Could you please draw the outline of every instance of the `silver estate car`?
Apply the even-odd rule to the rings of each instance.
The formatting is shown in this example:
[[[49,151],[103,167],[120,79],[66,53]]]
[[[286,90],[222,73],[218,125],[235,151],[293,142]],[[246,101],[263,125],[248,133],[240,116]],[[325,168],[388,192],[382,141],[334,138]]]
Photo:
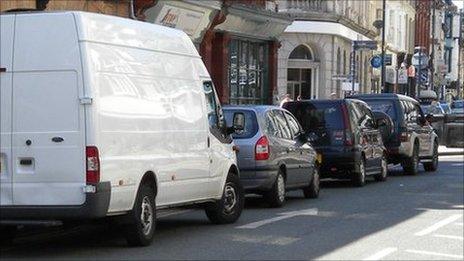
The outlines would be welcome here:
[[[226,106],[223,111],[227,122],[231,122],[235,112],[242,112],[245,117],[245,125],[243,131],[233,134],[234,143],[238,147],[237,151],[238,166],[240,170],[240,177],[246,192],[263,195],[272,207],[281,207],[285,201],[285,192],[289,190],[302,189],[306,198],[317,198],[319,194],[319,176],[318,157],[299,124],[292,114],[285,110],[274,106]]]

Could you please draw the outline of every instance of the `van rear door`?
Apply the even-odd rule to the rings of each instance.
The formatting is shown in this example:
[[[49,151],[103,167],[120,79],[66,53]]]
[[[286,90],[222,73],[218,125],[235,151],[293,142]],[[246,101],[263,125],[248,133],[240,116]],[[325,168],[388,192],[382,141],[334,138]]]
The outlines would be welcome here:
[[[85,162],[84,107],[79,101],[83,91],[81,62],[76,27],[72,14],[68,13],[16,15],[14,57],[14,68],[12,102],[12,129],[13,205],[37,206],[42,205],[82,205],[85,200],[85,194],[82,189],[86,184]]]
[[[14,25],[15,15],[0,15],[0,68],[0,205],[3,206],[12,204],[12,188],[11,153],[11,130],[12,126],[11,115],[12,103],[11,105],[12,83],[12,63],[13,45]]]

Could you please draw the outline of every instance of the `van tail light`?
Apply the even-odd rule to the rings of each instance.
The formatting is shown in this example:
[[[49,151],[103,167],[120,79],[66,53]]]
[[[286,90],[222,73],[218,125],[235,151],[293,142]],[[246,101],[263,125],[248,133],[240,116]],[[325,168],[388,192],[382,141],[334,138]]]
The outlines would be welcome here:
[[[342,109],[342,113],[344,126],[345,130],[344,131],[344,145],[347,146],[353,146],[354,144],[353,138],[354,138],[353,134],[352,133],[349,115],[347,106],[345,103],[341,105]]]
[[[269,142],[266,136],[262,136],[257,142],[255,146],[255,160],[265,160],[269,159],[269,154],[270,150],[269,146]]]
[[[98,148],[94,146],[87,146],[86,149],[86,182],[91,184],[95,184],[99,182],[100,182],[100,164]]]

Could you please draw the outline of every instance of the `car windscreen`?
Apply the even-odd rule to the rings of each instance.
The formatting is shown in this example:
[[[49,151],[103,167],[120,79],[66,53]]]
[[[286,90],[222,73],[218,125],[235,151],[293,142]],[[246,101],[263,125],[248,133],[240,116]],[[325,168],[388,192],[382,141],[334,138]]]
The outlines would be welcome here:
[[[396,111],[395,109],[394,102],[390,100],[363,100],[370,106],[373,111],[380,111],[386,113],[394,122],[397,118]]]
[[[226,122],[229,127],[233,125],[233,117],[235,112],[240,112],[244,114],[245,118],[245,125],[243,130],[236,133],[233,133],[232,136],[235,139],[244,139],[251,138],[255,135],[258,130],[258,125],[256,117],[255,112],[254,112],[250,110],[240,110],[228,109],[224,109],[224,115]]]
[[[433,115],[443,114],[442,109],[438,106],[440,105],[421,105],[422,110],[424,114],[435,114]]]

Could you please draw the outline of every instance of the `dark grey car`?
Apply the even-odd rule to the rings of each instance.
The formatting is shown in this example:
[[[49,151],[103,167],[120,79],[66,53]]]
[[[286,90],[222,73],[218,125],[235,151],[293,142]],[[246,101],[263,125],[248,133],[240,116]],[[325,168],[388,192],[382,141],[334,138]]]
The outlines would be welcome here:
[[[302,189],[306,198],[317,198],[319,193],[319,171],[316,159],[316,153],[308,141],[296,119],[286,110],[272,106],[236,106],[234,107],[224,107],[224,112],[227,122],[231,122],[234,112],[242,112],[245,116],[245,127],[242,132],[233,134],[234,142],[238,147],[237,157],[242,183],[247,193],[262,194],[273,207],[279,207],[283,205],[285,200],[285,192],[289,190]]]

